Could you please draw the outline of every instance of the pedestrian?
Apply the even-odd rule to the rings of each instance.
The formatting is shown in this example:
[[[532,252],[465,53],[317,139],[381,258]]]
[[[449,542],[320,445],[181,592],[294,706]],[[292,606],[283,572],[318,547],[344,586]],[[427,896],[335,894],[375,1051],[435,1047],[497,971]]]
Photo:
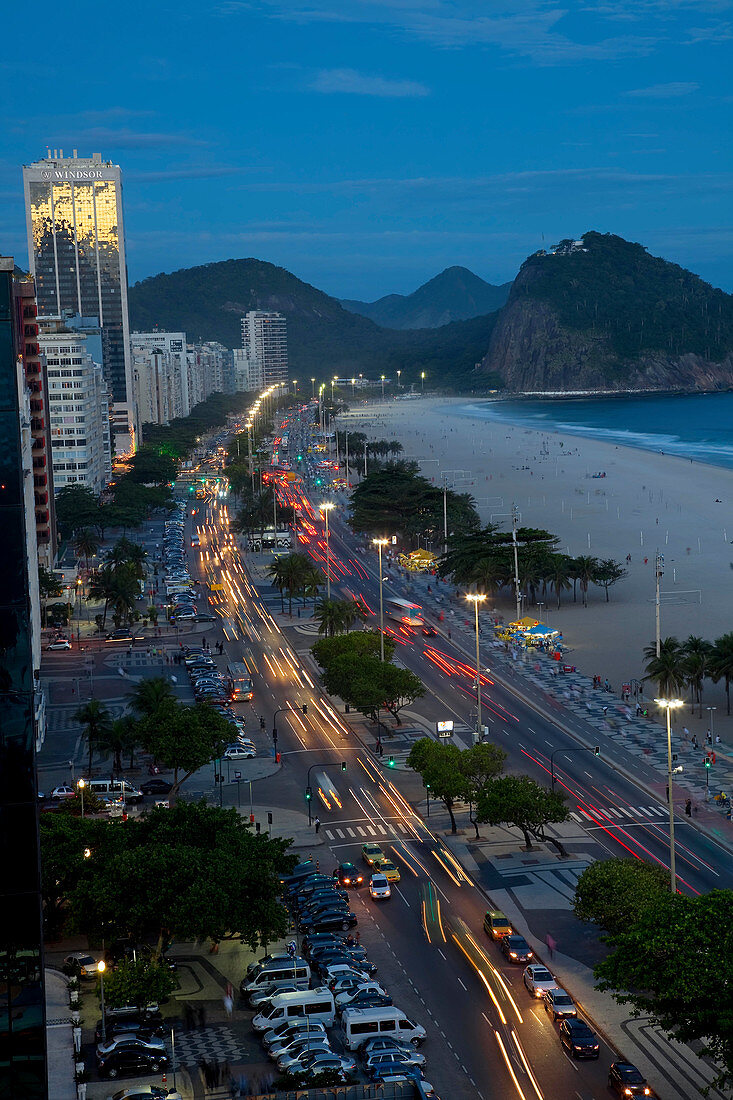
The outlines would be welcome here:
[[[193,1030],[195,1026],[195,1017],[193,1008],[189,1001],[184,1004],[184,1026],[187,1031]]]
[[[715,743],[716,745],[720,745],[721,741],[720,735],[716,733],[715,738]]]
[[[686,744],[689,738],[689,730],[685,725],[683,728],[683,739]]]
[[[694,749],[697,750],[699,746],[698,741],[696,734],[692,735],[691,743]]]
[[[321,823],[319,817],[316,817],[314,823],[316,835],[319,832]]]
[[[204,635],[202,638],[202,647],[205,648],[206,648],[206,638]]]
[[[604,717],[607,715],[608,711],[608,707],[609,706],[605,705],[602,708],[602,712]]]
[[[198,1022],[198,1026],[203,1029],[206,1025],[206,1012],[204,1004],[199,1004],[196,1009]]]
[[[691,817],[692,809],[692,805],[691,798],[687,798],[685,805],[685,814],[689,817]]]
[[[712,736],[711,731],[709,728],[706,733],[706,744],[711,745],[712,743]]]
[[[550,955],[551,959],[554,958],[554,954],[557,946],[557,942],[551,934],[552,933],[547,933],[546,938],[546,942]]]
[[[234,1002],[231,994],[228,989],[223,998],[224,1007],[228,1018],[231,1019],[232,1017]]]

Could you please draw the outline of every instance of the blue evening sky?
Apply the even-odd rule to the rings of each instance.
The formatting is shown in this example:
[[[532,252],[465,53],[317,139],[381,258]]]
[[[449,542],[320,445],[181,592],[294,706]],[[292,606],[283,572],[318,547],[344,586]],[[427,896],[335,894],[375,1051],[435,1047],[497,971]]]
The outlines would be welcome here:
[[[13,4],[4,13],[0,82],[4,126],[0,135],[0,251],[25,262],[26,248],[20,167],[56,147],[115,160],[123,169],[130,282],[150,274],[232,257],[255,256],[284,266],[333,295],[373,299],[387,292],[408,292],[450,264],[464,264],[493,283],[510,280],[528,253],[589,229],[618,233],[732,291],[731,154],[733,0],[507,0],[129,0],[113,5],[74,0],[67,6],[36,0],[29,9]]]

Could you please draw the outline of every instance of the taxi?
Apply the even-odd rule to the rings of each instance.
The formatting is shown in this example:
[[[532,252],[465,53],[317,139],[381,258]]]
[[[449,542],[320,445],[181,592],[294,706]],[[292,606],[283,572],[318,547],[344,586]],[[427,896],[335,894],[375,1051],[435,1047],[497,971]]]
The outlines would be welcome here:
[[[370,866],[374,866],[386,858],[379,844],[372,842],[363,845],[361,850],[362,856],[366,863]]]
[[[401,877],[398,869],[392,861],[384,858],[377,866],[379,873],[383,874],[390,883],[394,883],[399,882]]]

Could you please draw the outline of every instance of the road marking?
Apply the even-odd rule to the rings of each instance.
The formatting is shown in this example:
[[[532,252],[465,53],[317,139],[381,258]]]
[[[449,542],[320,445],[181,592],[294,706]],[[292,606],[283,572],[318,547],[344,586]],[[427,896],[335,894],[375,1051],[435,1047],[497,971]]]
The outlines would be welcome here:
[[[466,992],[468,992],[467,988],[459,976],[457,979],[459,983]]]
[[[394,888],[397,892],[402,898],[406,905],[410,906],[410,904],[400,889],[395,884]]]
[[[352,828],[348,827],[347,827],[346,831],[351,837],[355,837],[357,835],[356,834]]]
[[[341,829],[335,828],[334,831],[340,838],[344,838],[345,834],[344,833]]]
[[[370,835],[375,836],[377,835],[377,832],[375,828],[371,826],[367,826],[367,831]]]
[[[446,961],[447,961],[447,959],[445,955],[441,949],[439,948],[438,947],[438,951],[442,958]]]

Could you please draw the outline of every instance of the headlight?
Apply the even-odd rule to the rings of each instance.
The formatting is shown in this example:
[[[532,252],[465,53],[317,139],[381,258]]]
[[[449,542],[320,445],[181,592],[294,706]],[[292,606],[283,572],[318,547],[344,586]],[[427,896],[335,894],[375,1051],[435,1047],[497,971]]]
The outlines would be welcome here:
[[[512,951],[510,953],[510,957],[513,958],[517,958],[517,956],[516,952]]]
[[[345,878],[345,884],[350,884],[350,880],[349,878]]]
[[[624,1094],[628,1096],[634,1095],[632,1093],[632,1090],[628,1088],[625,1088],[624,1090]]]

